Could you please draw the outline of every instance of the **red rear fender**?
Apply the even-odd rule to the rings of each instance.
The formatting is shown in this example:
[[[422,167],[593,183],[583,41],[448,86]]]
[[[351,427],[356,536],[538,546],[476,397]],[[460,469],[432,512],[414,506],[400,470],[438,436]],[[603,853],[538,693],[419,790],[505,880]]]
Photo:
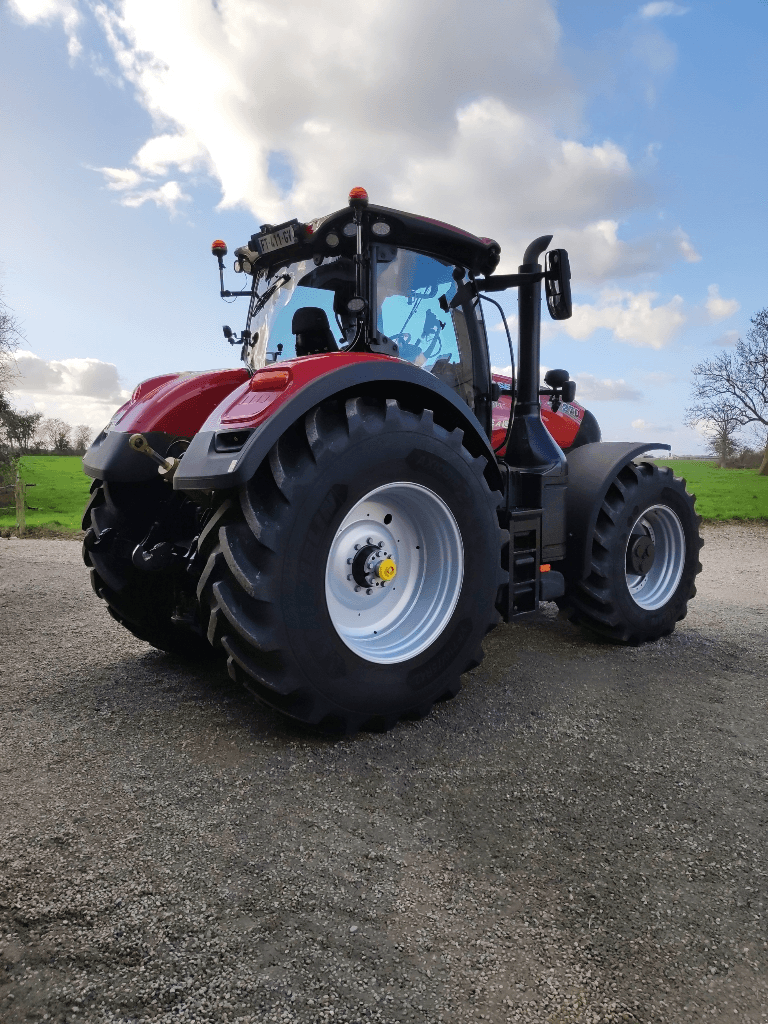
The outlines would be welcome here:
[[[84,472],[95,479],[133,481],[153,479],[157,476],[157,466],[128,446],[128,438],[135,433],[143,434],[151,446],[163,455],[178,455],[186,446],[186,442],[195,436],[212,411],[234,390],[248,380],[249,374],[245,368],[168,374],[148,379],[137,386],[128,402],[116,411],[107,427],[97,437],[83,458]]]
[[[130,401],[113,421],[112,427],[119,429],[121,433],[156,432],[188,438],[198,432],[212,411],[236,388],[248,380],[249,374],[245,368],[182,373],[155,377],[143,382],[135,389]]]

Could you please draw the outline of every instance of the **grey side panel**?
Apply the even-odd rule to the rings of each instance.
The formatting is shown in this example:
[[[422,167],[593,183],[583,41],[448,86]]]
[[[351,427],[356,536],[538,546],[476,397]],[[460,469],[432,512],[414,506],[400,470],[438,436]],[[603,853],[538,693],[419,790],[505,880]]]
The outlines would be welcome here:
[[[195,434],[174,477],[173,485],[176,490],[218,490],[241,486],[250,479],[273,445],[287,428],[320,402],[335,396],[342,398],[355,393],[357,389],[373,390],[382,395],[406,395],[426,407],[450,406],[467,433],[476,435],[492,466],[496,466],[496,458],[490,443],[473,411],[445,384],[427,372],[406,362],[381,361],[354,364],[329,371],[300,390],[252,433],[242,450],[237,454],[215,452],[213,431]]]
[[[637,456],[647,451],[657,449],[670,449],[670,445],[659,443],[616,442],[599,442],[584,445],[567,453],[568,471],[568,484],[566,495],[567,534],[565,567],[567,580],[572,583],[585,578],[589,571],[591,543],[602,501],[608,489],[621,470]]]
[[[83,469],[86,474],[94,479],[136,482],[154,479],[158,476],[157,465],[146,456],[130,448],[128,443],[129,433],[113,430],[97,437],[83,458]],[[178,439],[177,435],[154,431],[143,434],[151,447],[162,454],[166,453],[171,444]]]

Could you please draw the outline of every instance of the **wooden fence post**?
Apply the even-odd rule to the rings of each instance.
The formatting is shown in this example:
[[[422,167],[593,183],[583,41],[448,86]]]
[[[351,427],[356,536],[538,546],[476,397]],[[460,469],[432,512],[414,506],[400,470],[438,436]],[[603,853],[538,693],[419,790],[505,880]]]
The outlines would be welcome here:
[[[26,529],[25,508],[26,502],[25,485],[19,473],[17,474],[15,489],[17,523],[18,537],[23,538]]]

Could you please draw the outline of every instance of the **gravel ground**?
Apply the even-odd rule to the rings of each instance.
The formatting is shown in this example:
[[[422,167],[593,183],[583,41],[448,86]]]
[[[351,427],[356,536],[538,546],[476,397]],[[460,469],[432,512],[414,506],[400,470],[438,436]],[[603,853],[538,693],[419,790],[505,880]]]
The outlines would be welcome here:
[[[768,809],[766,709],[768,526],[706,526],[699,595],[673,637],[637,649],[594,643],[546,608],[535,622],[498,627],[486,640],[486,661],[465,677],[463,692],[421,722],[341,741],[313,736],[257,705],[217,667],[181,664],[137,641],[110,620],[89,586],[77,543],[0,540],[1,743],[0,752],[0,1021],[341,1023],[532,1022],[768,1020],[767,866],[764,835]]]

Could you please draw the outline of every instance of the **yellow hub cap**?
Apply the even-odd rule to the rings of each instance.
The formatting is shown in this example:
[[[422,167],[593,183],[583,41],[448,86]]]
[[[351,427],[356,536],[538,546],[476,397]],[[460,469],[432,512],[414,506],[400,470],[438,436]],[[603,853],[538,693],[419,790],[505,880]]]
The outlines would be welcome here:
[[[391,559],[387,558],[380,563],[377,568],[378,577],[386,582],[391,581],[395,576],[397,572],[397,568],[395,562]]]

